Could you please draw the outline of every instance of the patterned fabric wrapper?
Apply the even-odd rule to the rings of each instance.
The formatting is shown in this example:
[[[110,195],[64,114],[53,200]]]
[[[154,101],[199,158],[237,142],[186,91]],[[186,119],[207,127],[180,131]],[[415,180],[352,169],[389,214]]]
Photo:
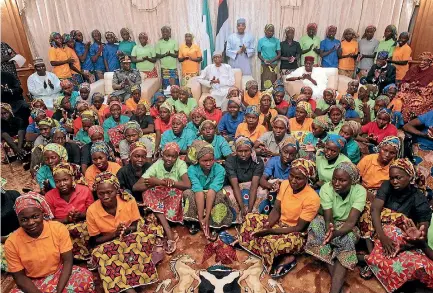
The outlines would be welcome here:
[[[75,259],[81,260],[85,260],[89,259],[90,255],[89,246],[89,241],[90,237],[87,228],[87,222],[81,222],[68,224],[66,226],[70,234],[73,247],[72,251]]]
[[[174,79],[176,85],[179,85],[179,78],[178,74],[177,69],[167,69],[161,68],[162,84],[162,88],[165,89],[170,85],[170,79]]]
[[[197,73],[182,73],[181,86],[187,86],[190,79],[199,75],[198,71]]]
[[[267,64],[262,64],[261,67],[261,90],[266,90],[272,87],[273,83],[277,80],[278,67],[277,64],[265,65]]]
[[[430,195],[431,194],[433,189],[433,176],[430,175],[433,174],[433,152],[431,151],[422,150],[417,143],[413,145],[413,150],[415,163],[417,166],[417,170],[426,180],[426,185],[427,191]]]
[[[249,213],[246,217],[239,231],[239,244],[247,251],[261,258],[267,272],[269,273],[272,267],[273,262],[276,257],[286,254],[298,254],[303,252],[303,248],[306,241],[305,233],[294,232],[294,233],[275,235],[268,235],[264,237],[256,237],[252,234],[262,230],[268,222],[268,216],[265,215]],[[280,228],[284,227],[284,224],[278,223],[271,228]]]
[[[77,266],[73,266],[71,274],[63,292],[86,293],[91,293],[95,292],[95,286],[93,281],[93,277],[92,273],[88,270]],[[38,290],[42,292],[56,292],[57,285],[62,271],[62,265],[54,274],[43,277],[45,278],[31,279],[31,280]],[[15,288],[10,291],[10,293],[24,293],[20,289]]]
[[[352,270],[354,269],[357,263],[357,259],[355,245],[360,238],[360,233],[359,228],[355,226],[349,233],[343,236],[334,238],[327,244],[323,246],[323,241],[325,240],[326,232],[325,221],[323,216],[319,215],[309,224],[307,242],[305,248],[305,252],[333,266],[335,257],[345,268]],[[345,223],[340,221],[334,221],[335,228],[338,229]]]
[[[2,272],[8,272],[8,266],[4,249],[3,244],[0,243],[0,268]]]
[[[158,78],[158,73],[156,67],[155,67],[150,71],[143,71],[143,72],[147,77],[148,78]]]
[[[183,223],[182,195],[182,191],[178,189],[174,188],[170,188],[161,186],[156,186],[147,190],[146,190],[143,196],[143,202],[146,207],[155,213],[161,213],[165,216],[168,221],[179,223]]]
[[[233,213],[230,202],[223,188],[221,191],[217,192],[215,198],[213,206],[211,212],[209,228],[214,228],[218,229],[224,227],[229,227],[232,223],[234,218]],[[183,208],[184,220],[198,222],[198,210],[195,198],[195,194],[192,190],[188,189],[183,192],[183,200],[184,204]],[[204,191],[205,197],[206,197],[208,191]]]
[[[119,147],[120,141],[124,139],[125,138],[124,133],[125,126],[126,125],[122,124],[112,128],[107,131],[110,141],[116,149]]]
[[[428,288],[433,289],[433,262],[419,249],[406,250],[401,252],[394,258],[389,258],[384,255],[384,250],[380,241],[376,241],[374,248],[371,254],[366,256],[365,259],[370,268],[387,292],[393,292],[403,286],[407,281],[418,280],[426,285]],[[384,232],[391,240],[399,245],[405,245],[406,243],[402,235],[401,229],[392,225],[386,225],[384,228]]]
[[[358,222],[358,225],[360,229],[362,238],[373,239],[377,237],[375,229],[372,222],[371,213],[371,202],[367,201],[364,209]],[[404,224],[404,220],[408,218],[402,213],[395,212],[387,208],[383,208],[380,215],[382,224],[391,224],[398,227],[402,227]]]

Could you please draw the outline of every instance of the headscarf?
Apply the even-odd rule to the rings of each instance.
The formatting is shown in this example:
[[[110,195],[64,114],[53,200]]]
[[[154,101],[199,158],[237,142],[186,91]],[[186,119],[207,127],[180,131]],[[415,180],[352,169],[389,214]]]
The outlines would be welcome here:
[[[305,176],[306,176],[310,184],[314,184],[316,182],[317,176],[316,164],[313,161],[301,158],[294,160],[291,164],[291,168],[296,168]]]
[[[98,97],[96,96],[104,98],[104,95],[103,94],[99,92],[96,92],[92,94],[91,100],[91,104],[93,104],[95,97]]]
[[[50,42],[51,47],[58,48],[54,40],[54,39],[57,35],[61,36],[61,34],[57,32],[52,32],[50,35],[49,40],[49,44]]]
[[[112,151],[105,141],[96,141],[98,142],[93,142],[91,148],[90,152],[92,156],[95,152],[99,152],[104,153],[107,157],[108,160],[111,161],[113,160],[113,153]]]
[[[133,35],[130,29],[124,27],[120,30],[120,34],[122,34],[122,31],[127,31],[129,35],[129,41],[131,41],[133,37]]]
[[[317,31],[318,25],[315,23],[309,23],[307,26],[307,31],[311,28],[315,30],[316,31]]]
[[[366,28],[362,37],[362,39],[366,38],[366,34],[367,30],[372,29],[375,33],[376,31],[376,27],[373,25],[368,25]]]
[[[291,135],[290,135],[285,138],[279,143],[279,147],[280,151],[282,150],[287,146],[291,146],[295,148],[297,152],[298,150],[299,152],[299,143],[297,139]]]
[[[389,116],[390,120],[389,123],[391,123],[392,117],[392,110],[387,108],[381,108],[377,113],[376,120],[377,118],[380,114],[384,114],[388,116]]]
[[[260,104],[260,103],[263,98],[263,97],[268,96],[270,99],[270,108],[275,108],[275,101],[274,101],[272,93],[273,89],[271,88],[267,90],[260,93],[259,100],[259,106]]]
[[[200,125],[198,129],[200,133],[201,131],[206,123],[207,123],[211,124],[215,129],[216,127],[216,122],[212,120],[204,120]]]
[[[392,83],[388,85],[383,88],[383,94],[386,94],[384,95],[388,94],[388,91],[393,88],[397,89],[397,88],[396,84]]]
[[[251,114],[257,116],[258,118],[260,114],[257,106],[255,105],[251,105],[247,107],[245,111],[245,115]]]
[[[177,154],[178,155],[179,155],[181,150],[180,149],[179,145],[175,142],[168,142],[164,147],[162,151],[163,152],[170,150],[174,150]]]
[[[166,98],[164,94],[162,92],[158,91],[152,96],[151,102],[151,106],[154,106],[158,100],[159,97],[164,97],[164,99]],[[131,91],[132,93],[132,89],[131,87]]]
[[[257,164],[259,163],[257,159],[257,156],[255,151],[254,144],[250,139],[246,137],[241,135],[235,139],[234,145],[236,150],[241,146],[246,146],[250,148],[251,150],[251,160]]]
[[[31,103],[30,106],[31,109],[35,109],[35,104],[38,103],[43,103],[41,104],[45,105],[45,102],[40,98],[34,98]]]
[[[347,33],[351,33],[353,35],[353,39],[359,38],[358,37],[358,36],[356,32],[351,28],[346,28],[343,33],[343,41],[344,39],[344,35]]]
[[[95,134],[99,133],[104,134],[104,131],[102,127],[98,125],[94,125],[92,126],[88,129],[88,133],[89,137],[91,137]]]
[[[298,107],[306,111],[307,113],[307,117],[311,117],[312,113],[313,113],[312,110],[310,103],[303,101],[301,101],[297,103],[296,107]]]
[[[424,52],[419,55],[419,59],[421,60],[425,60],[428,61],[433,62],[433,54],[430,52],[426,52],[428,51]]]
[[[396,136],[387,136],[380,142],[377,148],[379,150],[383,147],[387,145],[389,145],[393,147],[397,150],[397,154],[400,150],[400,144],[401,146],[400,139]]]
[[[215,109],[216,105],[216,101],[215,98],[214,98],[211,96],[207,96],[203,101],[203,106],[204,104],[207,100],[210,100],[214,106]],[[230,89],[229,92],[230,94]]]
[[[285,93],[285,89],[283,85],[277,85],[273,87],[273,91],[272,92],[273,96],[277,95],[275,94],[279,92]]]
[[[333,127],[332,123],[327,115],[322,115],[314,118],[313,123],[317,126],[323,128],[326,132],[332,129]]]
[[[191,163],[195,165],[198,163],[199,159],[208,154],[212,154],[213,157],[214,153],[214,149],[212,145],[205,141],[201,140],[195,140],[192,144],[188,150],[188,158],[190,159]]]
[[[354,110],[355,108],[355,101],[352,95],[348,94],[344,94],[346,95],[343,95],[341,99],[343,99],[348,103],[349,109]]]
[[[290,31],[291,31],[295,32],[295,28],[293,27],[289,27],[291,26],[287,27],[286,27],[284,31],[284,36],[286,36],[287,32]]]
[[[278,121],[279,121],[283,122],[286,129],[288,129],[289,125],[289,121],[287,116],[281,115],[277,115],[274,119],[272,123],[273,124],[274,124]]]
[[[132,143],[129,148],[129,156],[133,156],[131,155],[136,151],[140,150],[144,150],[147,154],[147,149],[145,144],[142,142],[138,141],[133,143]]]
[[[15,200],[14,209],[17,215],[22,211],[27,208],[36,208],[42,211],[44,220],[50,220],[54,218],[53,214],[49,206],[44,197],[39,194],[35,192],[31,191],[20,196]]]
[[[60,157],[60,161],[62,162],[66,162],[68,161],[68,157],[67,150],[61,145],[54,143],[50,143],[43,147],[43,153],[45,153],[47,151],[51,151],[55,153]]]
[[[5,110],[10,113],[12,117],[14,116],[12,108],[10,104],[6,103],[1,102],[3,103],[0,104],[0,108]]]
[[[343,149],[347,142],[346,139],[341,136],[337,134],[328,134],[328,141],[330,141],[336,145],[339,149],[341,151]]]
[[[52,137],[55,133],[59,132],[62,133],[66,136],[67,134],[67,130],[61,126],[57,127],[54,127],[52,128],[50,133]]]
[[[349,176],[351,178],[352,184],[353,185],[359,183],[360,177],[359,171],[356,165],[355,165],[351,162],[340,162],[336,167],[334,171],[341,170],[345,171]]]
[[[197,114],[201,116],[203,118],[207,117],[206,116],[206,113],[204,107],[200,107],[202,106],[194,108],[191,112],[191,118],[193,114]]]
[[[245,88],[247,91],[253,86],[257,86],[258,88],[258,82],[254,80],[250,80],[246,82]]]
[[[106,32],[105,33],[105,38],[107,39],[108,36],[112,36],[114,39],[114,43],[117,43],[118,41],[116,36],[114,32],[108,31]]]
[[[61,79],[60,85],[63,90],[64,88],[73,86],[73,83],[68,79],[63,79],[62,81]]]
[[[177,113],[173,115],[172,116],[172,121],[177,120],[179,120],[182,124],[184,127],[188,122],[187,116],[183,113]]]
[[[356,137],[357,137],[361,129],[361,124],[359,122],[352,120],[348,120],[350,121],[345,121],[343,125],[344,126],[346,125],[352,129],[354,139]]]
[[[337,94],[335,89],[330,88],[326,88],[323,92],[323,94],[326,92],[330,93],[331,94],[332,94],[334,101],[336,98]]]
[[[72,185],[75,189],[75,187],[77,183],[74,175],[75,171],[73,167],[67,162],[60,162],[59,164],[54,167],[52,172],[54,176],[59,173],[63,172],[71,176],[72,180]]]
[[[397,39],[397,29],[395,25],[388,25],[385,30],[390,29],[392,32],[392,38],[395,42]]]
[[[171,104],[166,101],[165,102],[161,104],[160,109],[163,108],[167,109],[167,111],[168,109],[170,113],[173,113],[174,111],[173,106]]]
[[[180,86],[176,85],[171,85],[170,92],[171,94],[174,89],[175,89],[179,90],[180,88]]]
[[[92,110],[86,110],[82,112],[80,116],[81,116],[82,121],[86,120],[93,121],[98,121],[98,114],[96,113]]]
[[[380,51],[379,53],[378,51],[377,58],[377,59],[382,60],[387,60],[389,55],[390,54],[386,51]]]
[[[337,27],[333,25],[331,25],[327,27],[326,32],[326,37],[328,37],[328,34],[331,29],[335,29],[337,32]]]
[[[304,94],[306,89],[310,89],[312,93],[313,91],[313,89],[309,86],[303,86],[300,91],[301,94]]]
[[[266,24],[264,30],[265,33],[267,30],[274,29],[275,31],[275,28],[273,24]]]
[[[131,194],[121,189],[120,183],[116,175],[108,171],[104,171],[96,175],[93,187],[93,190],[96,191],[98,186],[101,184],[105,183],[112,184],[115,188],[119,194],[121,199],[125,201],[129,201],[133,198]]]
[[[80,84],[79,89],[80,90],[84,89],[90,92],[90,84],[86,82],[84,82]]]
[[[118,105],[120,108],[121,110],[122,108],[122,104],[118,101],[111,101],[109,105],[109,109],[111,110],[111,109],[114,105]]]
[[[135,130],[138,134],[139,138],[143,136],[143,133],[141,128],[138,122],[136,121],[128,121],[124,126],[123,134],[126,135],[126,131],[129,129]]]
[[[72,38],[70,34],[64,33],[62,37],[63,41],[63,44],[65,44],[71,40]]]
[[[337,109],[342,113],[342,117],[343,117],[342,119],[344,120],[346,112],[346,111],[341,105],[337,104],[338,105],[333,105],[329,107],[329,109],[328,113],[330,114],[332,110]]]
[[[49,117],[47,117],[43,119],[38,122],[37,124],[39,127],[45,125],[51,127],[55,127],[56,125],[55,121],[51,118]]]
[[[46,111],[44,109],[40,108],[35,108],[33,109],[32,110],[30,116],[33,118],[31,119],[35,119],[42,113],[46,114]]]
[[[161,31],[164,30],[168,30],[171,34],[171,27],[167,25],[166,25],[162,27],[161,30]]]
[[[425,179],[423,175],[417,169],[408,158],[401,158],[393,161],[390,165],[390,169],[393,168],[397,168],[401,169],[407,173],[410,177],[410,184],[414,185],[418,188],[422,190],[425,190]]]
[[[141,94],[141,86],[136,84],[135,84],[133,85],[132,85],[130,89],[131,93],[133,93],[133,92],[138,90]]]

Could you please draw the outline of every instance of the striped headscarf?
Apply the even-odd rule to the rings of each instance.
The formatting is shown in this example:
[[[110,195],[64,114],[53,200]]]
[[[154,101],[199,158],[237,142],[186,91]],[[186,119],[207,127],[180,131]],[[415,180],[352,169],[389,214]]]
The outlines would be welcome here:
[[[341,100],[343,100],[343,99],[347,102],[349,109],[354,110],[355,108],[355,101],[352,95],[348,94],[346,94],[342,96]]]
[[[205,141],[201,140],[195,140],[192,144],[188,150],[188,157],[192,164],[196,165],[198,163],[199,159],[206,155],[206,154],[210,154],[214,155],[214,149],[212,145]]]
[[[351,128],[353,132],[353,136],[354,138],[357,137],[361,129],[361,124],[359,122],[352,120],[348,120],[350,121],[345,121],[343,125],[344,126],[346,125]]]
[[[307,117],[311,117],[312,113],[313,115],[312,109],[310,103],[309,103],[305,101],[301,101],[299,102],[298,102],[296,107],[299,108],[300,108],[306,111],[307,115]]]
[[[93,190],[96,191],[99,185],[105,183],[112,184],[119,194],[121,199],[125,201],[129,201],[129,200],[133,199],[132,195],[129,193],[121,189],[120,183],[116,175],[108,171],[104,171],[95,176],[95,181],[93,186]]]
[[[54,143],[50,143],[45,146],[44,146],[43,150],[44,154],[46,151],[51,151],[55,153],[60,157],[60,161],[62,162],[66,162],[68,161],[68,157],[67,150],[61,145]]]
[[[10,113],[12,117],[14,116],[12,108],[10,104],[6,103],[1,102],[3,103],[0,104],[0,108],[5,110]]]
[[[265,33],[267,30],[274,29],[275,31],[275,28],[273,24],[266,24],[264,30]]]
[[[180,149],[179,145],[175,142],[168,142],[164,147],[162,151],[163,152],[170,150],[174,150],[177,154],[178,155],[179,155],[181,150]]]
[[[113,160],[113,152],[106,142],[104,141],[96,141],[98,142],[93,142],[91,148],[90,152],[92,156],[95,152],[99,152],[104,153],[107,157],[108,160],[111,161]]]
[[[44,220],[50,220],[54,218],[53,214],[49,206],[44,197],[39,194],[35,192],[31,191],[20,196],[15,200],[14,209],[17,215],[22,211],[27,208],[36,208],[42,211]]]
[[[240,147],[242,146],[246,146],[250,148],[251,150],[251,157],[252,161],[258,164],[257,156],[254,148],[254,144],[250,139],[246,137],[241,135],[235,139],[234,145],[236,150]]]
[[[294,160],[291,164],[292,169],[293,168],[297,168],[304,176],[306,176],[310,184],[314,184],[317,180],[317,174],[316,165],[313,161],[301,158]]]
[[[251,114],[257,116],[258,118],[260,114],[257,106],[255,105],[251,105],[247,107],[245,111],[245,115]]]
[[[136,121],[128,121],[124,126],[123,134],[126,135],[126,131],[129,129],[135,130],[137,133],[139,138],[143,136],[143,132],[138,122]]]
[[[297,152],[298,150],[299,152],[299,143],[297,139],[291,135],[290,135],[284,139],[279,143],[279,147],[280,151],[284,149],[287,146],[291,146],[295,148]]]
[[[77,183],[74,175],[75,171],[73,167],[67,162],[61,162],[53,168],[53,176],[62,172],[63,172],[71,176],[72,180],[72,185],[75,189],[75,187]]]
[[[355,165],[351,162],[340,162],[336,167],[334,171],[341,170],[345,171],[349,176],[351,178],[352,184],[353,185],[359,183],[360,177],[359,171],[356,165]]]
[[[409,175],[410,179],[410,184],[414,184],[418,189],[425,190],[426,186],[425,185],[425,179],[423,175],[417,169],[408,158],[401,158],[393,161],[390,165],[390,169],[393,168],[397,168],[401,169],[407,173]]]
[[[147,154],[147,149],[145,144],[142,142],[138,141],[133,143],[132,143],[129,148],[130,154],[129,152],[129,156],[133,156],[131,155],[136,151],[140,150],[144,150]]]
[[[379,143],[377,149],[378,147],[378,151],[379,150],[383,147],[387,145],[389,145],[393,147],[397,150],[397,154],[400,150],[401,145],[400,140],[397,136],[387,136]]]

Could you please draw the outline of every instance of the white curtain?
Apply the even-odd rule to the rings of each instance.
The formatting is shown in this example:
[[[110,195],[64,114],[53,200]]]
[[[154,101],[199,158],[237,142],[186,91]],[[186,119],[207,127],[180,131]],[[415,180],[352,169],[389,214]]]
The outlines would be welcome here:
[[[85,40],[90,40],[90,34],[93,29],[99,29],[103,35],[105,31],[114,31],[120,39],[120,28],[125,27],[130,28],[136,41],[140,32],[147,32],[151,43],[155,43],[160,37],[160,28],[164,25],[170,25],[172,29],[172,36],[182,44],[185,32],[192,32],[196,37],[195,42],[200,43],[200,36],[199,32],[202,12],[202,0],[17,0],[18,5],[25,25],[33,56],[40,56],[46,59],[49,46],[48,41],[49,34],[54,31],[62,33],[69,32],[74,29],[80,29],[83,33]],[[308,23],[313,22],[318,23],[318,36],[324,38],[327,26],[332,24],[338,26],[337,38],[341,38],[343,30],[350,27],[362,35],[366,26],[371,24],[377,26],[376,39],[382,39],[384,29],[389,23],[397,26],[399,32],[407,31],[414,7],[414,0],[385,0],[381,1],[373,0],[228,0],[229,12],[229,19],[232,29],[236,29],[236,20],[241,17],[247,19],[247,30],[255,36],[257,40],[264,36],[263,27],[268,23],[274,24],[276,29],[276,37],[283,38],[284,27],[291,26],[296,28],[295,39],[299,39],[305,32]],[[208,0],[213,28],[214,36],[216,31],[216,22],[218,6],[218,0]],[[255,57],[253,64],[255,78],[259,78],[259,63]]]

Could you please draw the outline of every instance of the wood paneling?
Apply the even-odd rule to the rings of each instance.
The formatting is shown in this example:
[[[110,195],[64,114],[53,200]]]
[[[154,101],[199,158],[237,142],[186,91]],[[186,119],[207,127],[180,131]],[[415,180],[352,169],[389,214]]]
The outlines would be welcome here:
[[[415,26],[413,33],[411,45],[413,53],[412,55],[413,59],[417,59],[419,55],[423,52],[428,51],[433,52],[433,0],[421,0],[420,3],[418,14],[416,19]]]
[[[25,96],[28,92],[27,85],[27,79],[34,71],[32,63],[33,59],[23,25],[15,0],[0,0],[1,4],[1,41],[8,43],[16,52],[26,58],[26,62],[22,68],[18,68],[17,70]]]

